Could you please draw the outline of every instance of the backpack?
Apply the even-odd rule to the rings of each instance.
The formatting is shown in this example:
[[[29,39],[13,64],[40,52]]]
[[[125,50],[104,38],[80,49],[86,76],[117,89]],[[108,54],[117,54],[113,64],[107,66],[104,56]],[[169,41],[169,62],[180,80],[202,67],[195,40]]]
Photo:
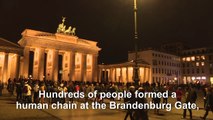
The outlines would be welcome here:
[[[28,86],[26,84],[23,88],[23,93],[28,93]]]

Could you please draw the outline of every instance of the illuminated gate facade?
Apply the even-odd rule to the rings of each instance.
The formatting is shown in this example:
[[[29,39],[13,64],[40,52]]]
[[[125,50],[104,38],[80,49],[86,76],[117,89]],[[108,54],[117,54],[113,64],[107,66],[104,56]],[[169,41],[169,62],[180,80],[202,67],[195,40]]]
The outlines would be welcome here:
[[[42,79],[58,81],[59,79],[57,74],[61,74],[61,79],[66,81],[70,80],[75,81],[97,81],[97,61],[98,53],[101,49],[97,46],[97,42],[92,41],[79,38],[77,36],[60,33],[55,33],[55,34],[44,32],[33,30],[27,29],[22,32],[22,37],[18,42],[24,49],[23,55],[24,59],[21,61],[20,68],[20,74],[25,78],[32,77],[33,79],[44,80]],[[32,74],[29,74],[30,52],[33,52],[33,70]],[[59,66],[59,56],[62,56],[62,62],[61,66]]]

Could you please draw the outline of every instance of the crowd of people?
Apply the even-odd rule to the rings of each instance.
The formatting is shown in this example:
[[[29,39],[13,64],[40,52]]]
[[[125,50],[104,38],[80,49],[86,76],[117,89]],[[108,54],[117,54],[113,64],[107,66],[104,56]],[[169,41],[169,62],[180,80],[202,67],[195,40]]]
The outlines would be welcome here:
[[[28,79],[23,79],[13,80],[9,79],[8,81],[7,88],[8,92],[13,96],[15,91],[16,95],[16,100],[21,102],[30,103],[32,102],[37,103],[42,103],[46,102],[50,103],[59,102],[64,103],[68,101],[81,101],[86,102],[91,101],[104,102],[104,99],[99,99],[98,95],[95,99],[89,99],[87,95],[89,92],[93,92],[96,90],[99,92],[121,92],[125,90],[134,93],[137,89],[141,92],[162,92],[169,91],[169,93],[176,92],[176,100],[185,103],[196,103],[197,97],[198,99],[197,91],[203,91],[203,98],[205,114],[199,118],[204,120],[207,118],[209,111],[213,111],[213,91],[212,87],[205,85],[201,86],[200,84],[176,85],[177,84],[163,84],[155,83],[149,84],[148,82],[140,84],[135,85],[132,83],[123,84],[125,83],[104,83],[90,82],[66,81],[59,81],[43,80],[43,81]],[[82,99],[76,99],[72,98],[66,99],[59,99],[55,98],[50,99],[44,98],[39,98],[39,90],[49,92],[75,92],[77,91],[84,92],[86,96]],[[128,120],[127,119],[129,115],[131,120],[148,120],[148,110],[142,109],[144,110],[134,110],[128,109],[125,116],[124,120]],[[121,102],[128,102],[132,103],[136,101],[140,103],[148,102],[146,98],[135,98],[133,93],[133,95],[131,98],[125,99]],[[161,102],[166,103],[168,102],[168,98],[152,98],[153,103],[160,104]],[[187,109],[184,108],[182,118],[185,120],[186,116]],[[160,115],[160,110],[155,108],[154,112],[156,115]],[[190,120],[193,117],[191,109],[188,109],[190,116]],[[2,88],[2,85],[0,85],[0,88]],[[111,100],[115,100],[113,97]]]

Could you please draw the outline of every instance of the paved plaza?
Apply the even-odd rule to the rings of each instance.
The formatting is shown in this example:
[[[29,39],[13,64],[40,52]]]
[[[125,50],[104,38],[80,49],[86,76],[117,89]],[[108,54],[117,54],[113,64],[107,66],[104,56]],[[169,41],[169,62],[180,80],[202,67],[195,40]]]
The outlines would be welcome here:
[[[16,107],[15,102],[15,98],[13,95],[12,97],[7,94],[5,89],[4,91],[4,95],[0,97],[0,120],[51,120],[123,120],[125,115],[125,111],[123,110],[112,110],[108,109],[104,110],[91,110],[93,109],[85,110],[78,109],[72,110],[54,110],[50,109],[46,110],[18,110],[14,107]],[[149,110],[149,119],[152,120],[179,120],[181,119],[183,110],[178,110],[173,107],[172,111],[168,112],[164,110],[160,110],[161,115],[156,115],[153,110]],[[204,115],[204,111],[202,108],[199,110],[193,110],[193,120],[200,120],[200,116]],[[213,120],[213,113],[210,112],[207,120]],[[197,103],[201,108],[202,104],[201,99],[200,98]],[[174,101],[175,100],[169,99],[169,102],[173,103]],[[105,100],[106,103],[110,101],[106,100]],[[187,119],[189,119],[189,116],[187,116]]]

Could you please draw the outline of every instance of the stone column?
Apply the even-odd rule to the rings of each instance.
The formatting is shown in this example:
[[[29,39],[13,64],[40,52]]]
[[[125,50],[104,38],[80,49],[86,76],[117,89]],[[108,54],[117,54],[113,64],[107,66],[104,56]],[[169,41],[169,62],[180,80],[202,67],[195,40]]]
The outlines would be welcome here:
[[[5,53],[4,60],[3,74],[3,83],[6,83],[8,78],[8,53]]]
[[[30,47],[25,47],[24,49],[24,53],[23,66],[23,76],[24,78],[28,78],[29,76],[28,77],[29,72],[28,74],[29,68],[29,57],[30,51]]]
[[[112,82],[115,82],[115,68],[112,68],[113,73],[112,78]]]
[[[123,82],[123,77],[122,72],[122,68],[120,68],[120,75],[119,82]]]
[[[58,50],[53,50],[53,57],[52,61],[53,59],[52,70],[53,74],[51,75],[53,75],[53,79],[54,81],[58,81],[58,58],[59,60],[58,56],[59,52]]]
[[[17,53],[16,56],[16,67],[15,78],[18,79],[20,74],[20,57]]]
[[[108,80],[107,79],[107,69],[105,67],[104,72],[104,81]]]
[[[115,81],[113,82],[118,82],[117,79],[117,68],[115,68]]]
[[[99,73],[98,79],[99,78],[97,82],[100,82],[102,77],[102,68],[100,68],[98,69]]]
[[[128,69],[128,67],[126,67],[126,82],[129,82]]]
[[[75,80],[74,76],[75,78],[75,54],[72,50],[69,54],[70,59],[69,62],[69,79],[70,81],[74,81]]]
[[[149,68],[147,68],[148,72],[148,80],[146,80],[150,83],[152,81],[151,78],[152,80],[151,73],[151,69]],[[145,80],[144,82],[146,82]]]
[[[146,75],[147,71],[145,67],[144,68],[144,81],[148,81],[146,77],[148,76]]]
[[[109,68],[109,82],[112,82],[112,78],[113,72],[112,68]]]
[[[44,62],[45,58],[44,59],[45,55],[45,49],[44,48],[40,48],[39,51],[39,58],[38,63],[39,61],[38,72],[38,78],[39,80],[43,80],[44,72],[44,64],[45,60]]]
[[[84,53],[82,53],[81,64],[81,81],[87,82],[86,81],[86,56],[88,56]]]
[[[139,67],[138,72],[139,78],[139,82],[142,83],[145,81],[142,76],[142,73],[144,69],[142,68],[144,67]]]
[[[92,81],[98,82],[97,81],[97,75],[98,69],[98,65],[97,61],[98,57],[95,53],[93,56],[92,54]],[[100,75],[101,77],[101,74]]]
[[[51,53],[53,52],[51,50],[47,50],[47,57],[45,63],[46,61],[46,67],[45,71],[46,71],[45,79],[48,80],[53,80],[52,73],[52,69],[50,68],[52,65],[53,64],[49,62],[52,61],[52,54]],[[51,57],[50,55],[51,54]]]

